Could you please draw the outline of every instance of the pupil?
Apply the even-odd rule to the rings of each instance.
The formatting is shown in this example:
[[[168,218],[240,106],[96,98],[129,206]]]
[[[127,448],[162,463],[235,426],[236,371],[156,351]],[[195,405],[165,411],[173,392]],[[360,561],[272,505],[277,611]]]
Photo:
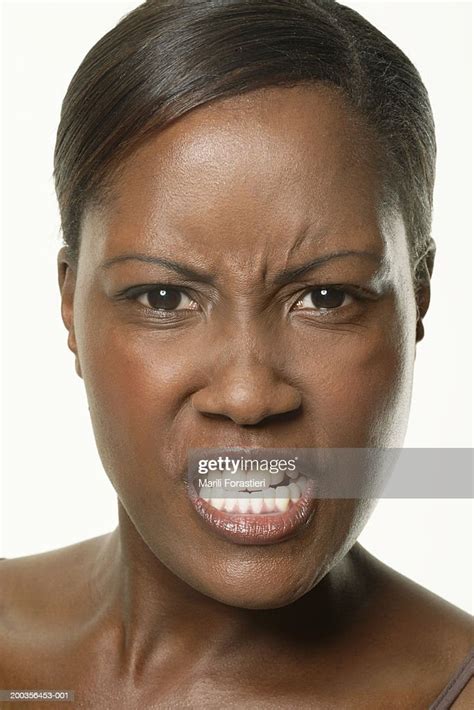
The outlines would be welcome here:
[[[159,289],[154,289],[148,292],[148,300],[152,308],[171,310],[177,307],[181,300],[181,295],[179,291],[167,288],[157,288]]]
[[[312,291],[311,294],[312,301],[315,307],[320,308],[335,308],[341,306],[344,301],[345,295],[343,291],[334,288],[322,287]]]

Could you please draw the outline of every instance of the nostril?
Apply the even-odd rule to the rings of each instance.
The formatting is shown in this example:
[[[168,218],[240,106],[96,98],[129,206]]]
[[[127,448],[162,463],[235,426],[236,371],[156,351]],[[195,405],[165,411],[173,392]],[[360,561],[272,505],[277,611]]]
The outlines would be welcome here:
[[[298,407],[292,410],[278,413],[270,414],[260,421],[257,425],[265,425],[271,423],[286,423],[294,420],[301,416],[302,410],[302,403]]]
[[[240,426],[260,426],[273,422],[284,422],[292,420],[301,413],[301,395],[296,388],[283,381],[276,382],[267,372],[265,379],[261,373],[260,381],[254,378],[220,378],[192,395],[191,404],[195,410],[207,416],[222,416],[232,420]]]

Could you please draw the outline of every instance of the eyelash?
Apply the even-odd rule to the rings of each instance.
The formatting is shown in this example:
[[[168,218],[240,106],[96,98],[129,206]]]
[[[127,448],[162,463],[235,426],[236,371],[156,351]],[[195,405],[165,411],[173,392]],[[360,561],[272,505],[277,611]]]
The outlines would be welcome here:
[[[117,295],[122,296],[131,301],[136,301],[140,303],[139,297],[157,291],[162,288],[174,293],[184,294],[191,302],[198,303],[185,289],[166,283],[160,283],[161,284],[146,285],[128,288]],[[299,295],[292,308],[292,309],[315,291],[326,289],[330,289],[345,295],[344,302],[348,296],[355,301],[359,301],[364,300],[364,296],[365,290],[354,286],[349,287],[338,284],[319,284],[307,289]],[[158,308],[154,308],[142,303],[143,308],[155,317],[166,319],[176,319],[178,313],[183,312],[195,311],[197,308],[168,309]],[[299,308],[295,310],[303,310],[318,311],[324,315],[347,308],[349,304],[342,303],[340,306],[329,308],[320,307],[319,309],[315,307],[311,309]]]

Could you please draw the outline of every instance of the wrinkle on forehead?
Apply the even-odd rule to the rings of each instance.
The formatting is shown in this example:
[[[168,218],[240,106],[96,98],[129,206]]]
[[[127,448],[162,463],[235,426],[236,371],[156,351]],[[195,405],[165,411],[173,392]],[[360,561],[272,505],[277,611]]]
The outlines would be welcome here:
[[[370,136],[339,93],[332,89],[315,86],[265,89],[218,101],[196,109],[171,125],[135,151],[122,165],[115,181],[113,202],[100,211],[100,223],[85,219],[83,231],[90,247],[93,235],[95,258],[105,258],[130,247],[151,253],[172,247],[173,251],[188,252],[192,246],[193,259],[204,266],[224,255],[228,271],[265,273],[272,258],[277,270],[286,266],[310,245],[323,247],[328,240],[348,248],[364,239],[374,245],[384,239],[383,221],[379,214],[380,181],[371,147]]]

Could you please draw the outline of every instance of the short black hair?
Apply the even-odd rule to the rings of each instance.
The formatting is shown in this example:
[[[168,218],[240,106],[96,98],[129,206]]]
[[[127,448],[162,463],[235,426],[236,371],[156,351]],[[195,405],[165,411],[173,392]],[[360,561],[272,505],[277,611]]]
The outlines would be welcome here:
[[[82,215],[88,205],[102,203],[112,174],[124,157],[147,138],[196,107],[212,101],[266,87],[318,83],[338,86],[375,134],[379,150],[389,171],[391,186],[404,219],[415,287],[423,283],[431,270],[435,247],[431,234],[432,204],[436,156],[435,128],[428,94],[416,68],[398,47],[357,12],[332,0],[149,0],[130,12],[90,50],[72,78],[63,102],[54,155],[54,176],[61,217],[63,240],[73,260],[78,258]]]

